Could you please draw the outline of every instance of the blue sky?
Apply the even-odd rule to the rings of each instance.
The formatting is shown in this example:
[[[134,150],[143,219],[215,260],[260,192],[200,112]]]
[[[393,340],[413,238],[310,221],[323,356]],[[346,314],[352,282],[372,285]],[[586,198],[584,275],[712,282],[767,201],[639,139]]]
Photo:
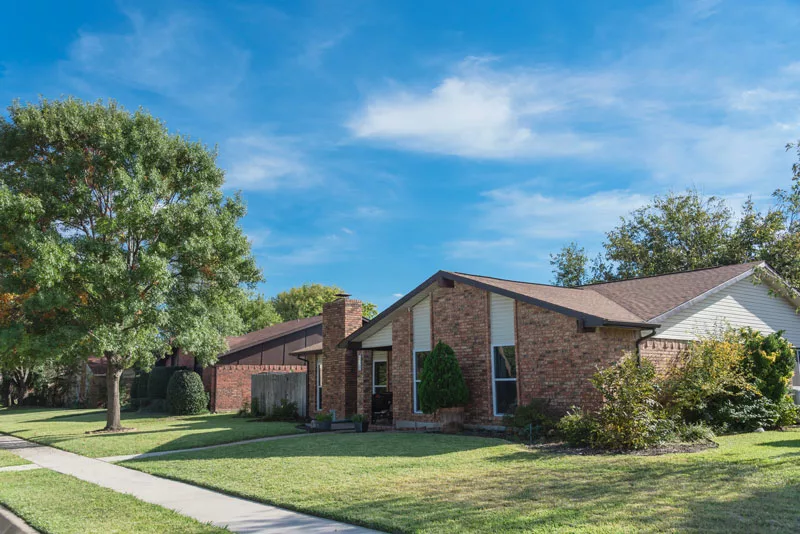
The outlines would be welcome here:
[[[334,284],[383,308],[440,268],[540,282],[551,280],[548,254],[574,239],[595,253],[604,234],[621,216],[656,194],[693,186],[708,194],[724,195],[736,206],[749,194],[765,206],[773,189],[790,185],[792,157],[783,146],[800,138],[800,5],[796,2],[703,0],[682,2],[477,2],[473,1],[343,2],[180,2],[161,0],[157,2],[10,2],[3,6],[3,30],[0,34],[0,102],[72,95],[88,100],[114,98],[130,109],[142,106],[166,121],[169,128],[218,147],[230,192],[241,190],[250,210],[243,224],[267,280],[260,289],[268,295],[308,281]]]

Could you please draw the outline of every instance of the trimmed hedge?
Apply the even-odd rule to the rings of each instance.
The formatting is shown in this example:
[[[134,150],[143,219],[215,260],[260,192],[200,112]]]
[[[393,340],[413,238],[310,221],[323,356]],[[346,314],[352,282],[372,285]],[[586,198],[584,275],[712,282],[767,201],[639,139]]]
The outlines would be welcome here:
[[[167,406],[170,413],[178,415],[193,415],[205,412],[207,408],[208,399],[204,389],[200,375],[193,371],[181,370],[172,375],[169,382],[167,390]]]
[[[174,373],[187,370],[185,367],[168,367],[154,367],[149,374],[147,389],[147,397],[151,399],[166,399],[167,395],[167,390],[169,382]]]

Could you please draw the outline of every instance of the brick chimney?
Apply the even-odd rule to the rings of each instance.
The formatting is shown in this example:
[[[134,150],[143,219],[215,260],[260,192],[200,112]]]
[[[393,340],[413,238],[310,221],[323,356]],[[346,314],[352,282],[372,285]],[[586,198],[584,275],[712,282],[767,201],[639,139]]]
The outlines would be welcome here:
[[[343,339],[362,326],[362,303],[358,300],[350,299],[348,295],[342,294],[334,301],[323,305],[323,394],[322,405],[324,410],[336,410],[335,419],[344,419],[348,416],[356,413],[357,383],[357,356],[355,351],[336,347]]]

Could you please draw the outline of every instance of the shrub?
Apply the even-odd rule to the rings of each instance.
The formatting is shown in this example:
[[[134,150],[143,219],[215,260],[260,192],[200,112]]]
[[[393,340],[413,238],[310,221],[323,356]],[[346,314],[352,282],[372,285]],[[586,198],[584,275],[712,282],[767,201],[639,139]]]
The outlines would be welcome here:
[[[592,436],[596,428],[595,422],[583,413],[580,408],[574,408],[561,418],[557,424],[557,430],[560,436],[569,444],[573,446],[586,446],[591,444]]]
[[[777,404],[778,418],[775,424],[779,427],[783,427],[800,424],[800,406],[796,405],[790,395],[785,395]]]
[[[651,362],[646,359],[639,360],[636,355],[628,354],[617,364],[597,372],[591,380],[604,399],[603,405],[595,417],[596,425],[591,438],[592,446],[614,449],[639,449],[654,445],[666,439],[670,430],[670,423],[665,420],[661,405],[656,400],[658,389],[655,378],[655,370]]]
[[[712,428],[702,423],[692,423],[690,424],[683,424],[679,425],[677,430],[682,442],[696,442],[711,441],[716,436]]]
[[[727,331],[720,334],[695,341],[681,357],[681,359],[664,381],[661,398],[661,402],[671,414],[676,415],[690,422],[710,421],[707,411],[710,399],[732,396],[750,387],[741,370],[744,354],[740,338],[735,332]]]
[[[298,419],[298,407],[296,402],[291,402],[284,398],[285,399],[281,399],[280,403],[274,406],[268,418],[269,420],[280,421],[294,421]]]
[[[333,416],[331,412],[320,412],[315,415],[315,420],[321,422],[331,421],[333,420]]]
[[[257,397],[251,397],[250,402],[250,415],[255,416],[259,415],[261,413],[260,409],[259,400]]]
[[[174,373],[181,371],[185,371],[186,367],[154,367],[149,374],[147,390],[148,394],[147,396],[152,399],[166,399],[167,395],[167,390],[170,379]]]
[[[351,416],[351,421],[355,423],[359,423],[363,422],[367,419],[366,418],[364,414],[353,414],[355,415]]]
[[[192,415],[203,413],[207,408],[207,397],[203,385],[201,377],[194,371],[182,370],[172,374],[167,389],[167,404],[170,413],[178,415]]]
[[[425,359],[420,373],[419,396],[420,407],[424,413],[434,413],[441,408],[446,408],[463,406],[467,403],[469,396],[467,387],[453,349],[445,343],[439,341],[431,352]]]
[[[786,396],[795,365],[795,355],[791,344],[782,336],[782,332],[773,333],[766,336],[750,328],[745,328],[739,331],[743,346],[744,357],[742,363],[743,373],[763,396],[775,403],[779,402]]]
[[[555,426],[555,422],[550,415],[549,401],[545,399],[533,399],[529,404],[516,407],[512,413],[504,416],[503,423],[506,427],[513,429],[522,436],[540,437],[544,435]]]
[[[720,395],[709,400],[707,411],[708,422],[715,428],[722,432],[749,432],[761,428],[771,428],[775,426],[779,418],[778,406],[770,400],[753,391],[748,390],[735,395]]]

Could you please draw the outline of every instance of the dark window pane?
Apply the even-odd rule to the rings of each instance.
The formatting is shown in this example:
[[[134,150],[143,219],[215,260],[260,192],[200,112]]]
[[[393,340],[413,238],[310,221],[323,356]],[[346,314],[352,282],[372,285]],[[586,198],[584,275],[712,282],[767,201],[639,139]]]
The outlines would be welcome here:
[[[386,386],[388,383],[388,363],[384,361],[378,361],[374,363],[374,386]]]
[[[387,392],[388,388],[384,385],[385,386],[375,386],[374,389],[374,393],[383,393]]]
[[[516,406],[517,402],[516,380],[512,381],[495,381],[496,410],[498,414],[502,414],[511,413]]]
[[[421,372],[424,360],[429,354],[429,351],[423,351],[415,353],[415,360],[417,377],[418,379]]]
[[[420,381],[416,381],[415,383],[414,400],[414,411],[420,411],[419,398],[419,387]]]
[[[517,374],[516,367],[515,346],[507,346],[503,347],[494,347],[494,354],[495,378],[516,378]]]

